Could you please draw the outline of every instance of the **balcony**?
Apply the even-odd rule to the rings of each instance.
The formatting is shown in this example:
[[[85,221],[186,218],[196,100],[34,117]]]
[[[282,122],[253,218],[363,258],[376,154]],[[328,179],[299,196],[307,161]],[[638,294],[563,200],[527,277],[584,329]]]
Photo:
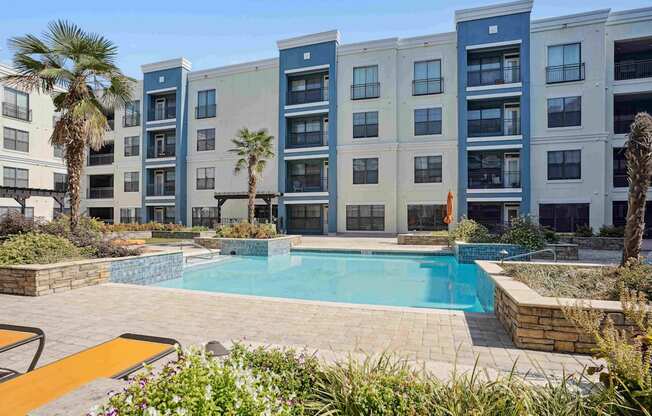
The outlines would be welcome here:
[[[320,147],[328,145],[328,132],[324,131],[312,131],[308,132],[292,132],[288,133],[288,139],[286,144],[286,148]]]
[[[89,199],[112,199],[114,195],[114,187],[92,187],[88,188],[87,197]]]
[[[520,74],[520,66],[514,65],[507,67],[491,68],[476,70],[469,70],[467,73],[467,86],[471,87],[480,86],[499,85],[504,84],[517,83],[521,81]]]
[[[506,119],[497,118],[493,119],[484,119],[468,120],[468,137],[502,136],[512,136],[521,134],[520,123],[518,119]]]
[[[550,66],[546,67],[546,83],[551,84],[568,82],[585,80],[585,63],[580,63],[578,64],[574,64],[554,66]]]
[[[351,99],[355,100],[378,98],[380,97],[380,85],[379,81],[374,83],[356,84],[351,85]]]
[[[127,114],[123,116],[123,127],[130,127],[139,126],[140,124],[140,113],[134,113],[130,114]]]
[[[148,146],[147,157],[148,159],[165,158],[176,157],[176,143],[167,143],[162,146]]]
[[[3,102],[2,105],[2,112],[3,116],[5,116],[25,121],[32,121],[32,111],[27,107],[22,106],[18,106],[14,104]]]
[[[652,37],[630,40],[614,42],[614,80],[619,81],[646,78],[652,78]]]
[[[520,170],[510,171],[506,171],[499,168],[492,168],[490,169],[485,169],[469,170],[468,175],[468,189],[499,189],[520,188]]]
[[[311,192],[328,192],[328,179],[319,175],[290,175],[287,180],[286,192],[290,193]]]
[[[439,94],[443,92],[443,78],[430,78],[426,79],[412,80],[412,95],[415,96],[428,95],[435,94]]]
[[[113,152],[109,153],[93,153],[89,154],[88,162],[88,166],[111,165],[114,161],[114,153]]]
[[[204,105],[196,106],[195,109],[195,118],[198,119],[209,118],[216,117],[216,104],[211,104],[209,105]]]
[[[159,184],[149,183],[147,186],[147,196],[175,196],[175,182],[166,182],[163,184]]]
[[[304,104],[309,103],[327,101],[329,100],[328,87],[322,87],[318,88],[314,88],[302,90],[288,91],[288,105]]]
[[[164,120],[175,119],[176,117],[176,109],[175,105],[170,107],[164,108],[156,108],[152,114],[153,118],[149,120],[151,121],[159,121]]]
[[[614,134],[626,134],[630,132],[630,126],[633,122],[636,114],[640,112],[652,113],[652,93],[641,93],[637,94],[630,94],[614,95]]]

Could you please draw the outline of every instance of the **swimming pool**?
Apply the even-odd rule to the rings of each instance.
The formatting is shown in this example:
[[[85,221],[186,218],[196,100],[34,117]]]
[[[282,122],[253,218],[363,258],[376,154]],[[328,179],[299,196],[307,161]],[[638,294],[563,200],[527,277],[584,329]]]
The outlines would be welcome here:
[[[294,252],[289,255],[266,257],[232,257],[217,263],[187,267],[182,278],[159,282],[155,286],[283,298],[379,305],[461,310],[469,312],[491,312],[493,308],[493,283],[473,264],[459,264],[453,256],[444,256],[377,254],[371,255],[329,252]]]

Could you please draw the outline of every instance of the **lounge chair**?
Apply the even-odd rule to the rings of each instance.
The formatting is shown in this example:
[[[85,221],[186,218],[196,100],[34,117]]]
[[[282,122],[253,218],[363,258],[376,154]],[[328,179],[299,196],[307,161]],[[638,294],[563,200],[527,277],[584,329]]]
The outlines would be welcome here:
[[[4,416],[23,415],[88,383],[101,378],[125,378],[147,364],[152,363],[175,351],[174,345],[178,342],[172,339],[132,334],[124,334],[116,338],[74,354],[24,374],[18,376],[0,384],[0,415]]]
[[[40,328],[20,326],[5,324],[0,324],[0,353],[2,353],[27,344],[38,341],[38,347],[26,372],[32,371],[35,367],[40,357],[43,350],[45,338],[44,332]],[[0,371],[6,374],[0,374],[0,381],[16,376],[21,373],[11,369],[0,368]]]

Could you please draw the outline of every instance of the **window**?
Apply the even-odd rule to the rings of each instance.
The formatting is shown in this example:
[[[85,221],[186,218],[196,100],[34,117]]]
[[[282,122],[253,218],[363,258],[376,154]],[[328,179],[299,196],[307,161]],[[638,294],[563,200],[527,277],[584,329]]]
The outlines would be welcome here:
[[[22,187],[26,188],[29,187],[29,171],[26,169],[15,168],[9,167],[4,167],[3,172],[4,172],[3,183],[4,186],[15,187]]]
[[[548,227],[557,232],[575,232],[578,227],[589,225],[589,203],[580,203],[576,204],[539,204],[539,221],[542,226]]]
[[[385,227],[384,221],[385,209],[384,205],[347,205],[346,210],[346,229],[349,231],[384,231]]]
[[[0,218],[4,217],[5,216],[10,212],[19,213],[22,211],[19,207],[9,206],[0,206]],[[26,218],[34,218],[34,207],[25,207],[24,212],[25,219]]]
[[[215,117],[216,115],[215,89],[210,90],[199,91],[196,111],[196,118],[206,118]]]
[[[442,108],[429,108],[427,109],[418,109],[414,110],[414,132],[415,136],[422,135],[426,135],[441,134],[442,130]]]
[[[139,154],[140,140],[139,136],[124,137],[124,157],[138,156]]]
[[[123,126],[126,127],[138,126],[140,123],[140,100],[130,101],[130,102],[126,103],[125,108],[125,113],[123,122]]]
[[[64,145],[60,144],[54,144],[53,147],[53,153],[54,157],[59,158],[63,158],[64,154]]]
[[[584,79],[584,65],[581,61],[581,47],[580,43],[569,44],[552,46],[548,47],[548,64],[546,78],[548,83],[575,81]]]
[[[446,214],[446,206],[444,205],[416,204],[412,205],[407,205],[407,225],[408,231],[425,231],[446,230],[447,226],[443,221]]]
[[[624,187],[629,187],[628,181],[627,168],[626,163],[625,148],[613,148],[613,188]]]
[[[353,159],[353,184],[378,184],[378,158],[366,158],[364,159]]]
[[[357,67],[353,69],[353,84],[351,88],[351,97],[353,100],[360,99],[375,98],[379,97],[378,67],[377,64],[373,66]]]
[[[218,215],[220,210],[216,207],[192,207],[192,226],[200,226],[212,228],[218,223],[220,222]]]
[[[6,127],[4,127],[4,148],[7,149],[25,152],[29,152],[29,132],[25,131],[18,130]]]
[[[579,126],[581,125],[581,97],[577,96],[575,97],[553,98],[548,100],[548,128]]]
[[[581,150],[567,150],[565,151],[550,151],[547,153],[548,161],[548,180],[581,179]]]
[[[288,142],[289,147],[323,146],[327,144],[328,132],[327,133],[328,119],[319,117],[317,118],[296,118],[290,119]]]
[[[53,177],[53,188],[55,191],[62,192],[66,192],[67,190],[67,174],[59,173],[54,172]]]
[[[31,121],[31,112],[29,108],[29,94],[10,88],[4,87],[4,100],[2,107],[3,115],[14,118],[26,121]]]
[[[442,93],[441,60],[429,60],[427,61],[414,62],[414,67],[413,95],[424,95]]]
[[[502,110],[500,107],[496,107],[496,103],[484,103],[480,104],[474,104],[474,108],[468,110],[467,115],[468,137],[493,136],[498,136],[503,134],[502,127],[503,127],[503,123],[501,119]]]
[[[288,230],[320,233],[323,231],[322,226],[322,206],[315,204],[303,205],[305,204],[293,204],[287,206],[288,226]]]
[[[139,192],[139,172],[124,172],[124,192]]]
[[[142,219],[141,218],[141,208],[135,207],[137,208],[120,208],[120,222],[124,224],[134,224],[141,223]]]
[[[209,129],[203,129],[197,130],[197,151],[208,151],[215,150],[215,128]]]
[[[501,57],[493,55],[489,56],[482,56],[468,59],[467,74],[467,85],[470,86],[491,85],[499,83],[502,79],[503,74],[501,70]]]
[[[612,201],[612,225],[625,228],[628,208],[628,201]],[[652,238],[652,200],[647,199],[644,216],[645,229],[644,232],[644,238],[648,239]]]
[[[201,190],[214,189],[215,177],[215,168],[198,168],[197,170],[196,189]]]
[[[442,156],[424,156],[422,157],[415,157],[414,162],[414,179],[415,183],[442,183]]]
[[[371,111],[369,112],[363,112],[353,113],[353,138],[357,138],[378,137],[378,111]]]

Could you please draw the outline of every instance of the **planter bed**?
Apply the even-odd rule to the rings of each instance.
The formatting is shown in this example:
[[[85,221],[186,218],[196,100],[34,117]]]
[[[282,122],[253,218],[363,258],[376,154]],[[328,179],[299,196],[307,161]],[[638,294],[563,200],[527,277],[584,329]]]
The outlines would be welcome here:
[[[482,269],[495,284],[494,312],[509,334],[517,347],[536,350],[562,352],[589,353],[595,346],[593,338],[576,327],[565,316],[561,306],[574,306],[580,303],[587,308],[603,311],[614,321],[616,328],[631,330],[631,326],[626,324],[620,301],[562,298],[540,295],[535,290],[507,275],[501,266],[497,262],[481,261],[475,263]],[[579,266],[576,264],[555,264],[563,266]],[[589,267],[602,267],[598,265],[583,265]],[[507,262],[504,264],[520,264],[516,262]],[[533,263],[521,263],[530,266]]]
[[[431,245],[448,246],[449,240],[447,235],[434,235],[430,233],[409,233],[407,234],[399,234],[397,237],[397,243],[400,245]]]
[[[624,238],[620,237],[586,237],[564,236],[560,236],[559,240],[563,243],[577,244],[580,249],[604,250],[623,251]]]

